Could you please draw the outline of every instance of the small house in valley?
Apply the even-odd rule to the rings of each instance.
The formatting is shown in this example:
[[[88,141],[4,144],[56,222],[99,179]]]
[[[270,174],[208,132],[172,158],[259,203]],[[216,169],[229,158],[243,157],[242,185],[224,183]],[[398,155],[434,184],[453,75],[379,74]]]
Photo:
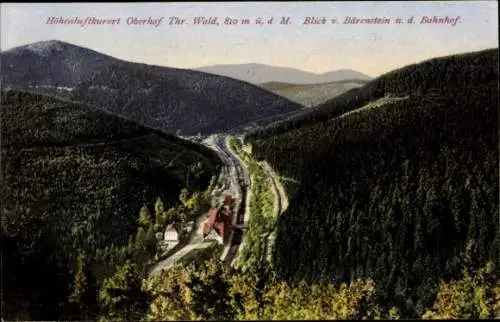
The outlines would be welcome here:
[[[180,226],[177,224],[171,224],[167,226],[164,233],[164,241],[170,243],[178,243],[181,231]]]

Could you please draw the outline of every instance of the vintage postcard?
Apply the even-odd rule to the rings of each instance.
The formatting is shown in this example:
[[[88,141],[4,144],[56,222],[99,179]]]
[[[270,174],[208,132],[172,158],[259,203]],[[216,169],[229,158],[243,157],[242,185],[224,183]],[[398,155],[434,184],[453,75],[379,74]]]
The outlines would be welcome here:
[[[500,242],[498,122],[499,94],[498,1],[430,1],[266,2],[75,3],[1,3],[1,13],[1,126],[1,320],[88,321],[244,320],[451,319],[500,319]]]

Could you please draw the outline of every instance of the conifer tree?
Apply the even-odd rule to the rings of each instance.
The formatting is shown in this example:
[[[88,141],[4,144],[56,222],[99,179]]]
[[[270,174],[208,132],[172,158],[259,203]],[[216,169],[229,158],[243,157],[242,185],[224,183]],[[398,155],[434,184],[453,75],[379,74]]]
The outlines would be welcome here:
[[[85,298],[87,294],[88,290],[87,279],[85,269],[86,271],[85,255],[84,253],[80,253],[77,259],[76,271],[73,286],[73,290],[69,298],[69,302],[75,304],[80,313],[84,313],[86,310]]]
[[[145,250],[147,254],[151,257],[155,255],[156,251],[156,248],[157,244],[154,229],[154,227],[150,225],[145,235],[144,244]]]
[[[146,206],[143,206],[140,211],[139,216],[138,223],[145,229],[147,229],[151,223],[151,215],[149,211]]]
[[[155,223],[162,226],[165,224],[165,219],[164,212],[165,212],[164,208],[164,204],[162,200],[158,197],[155,204]]]
[[[183,188],[180,193],[180,194],[179,198],[183,205],[185,205],[189,199],[189,192],[187,188]]]

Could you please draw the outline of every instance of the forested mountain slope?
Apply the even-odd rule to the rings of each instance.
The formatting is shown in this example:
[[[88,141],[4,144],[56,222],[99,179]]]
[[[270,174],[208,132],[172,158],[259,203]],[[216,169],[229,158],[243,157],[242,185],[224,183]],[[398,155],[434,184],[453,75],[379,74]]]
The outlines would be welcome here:
[[[280,123],[277,128],[247,135],[246,141],[253,144],[253,153],[260,159],[268,160],[282,176],[299,180],[288,209],[279,219],[274,262],[277,273],[292,282],[304,278],[310,281],[331,280],[346,281],[361,277],[373,278],[387,307],[395,305],[402,309],[402,316],[421,316],[424,309],[432,304],[439,281],[458,277],[461,258],[468,258],[473,271],[491,258],[498,272],[500,265],[500,248],[498,196],[498,48],[483,51],[434,59],[397,70],[380,77],[361,88],[342,95],[295,122]],[[334,117],[356,109],[360,110],[341,117]]]
[[[329,120],[344,113],[357,108],[388,95],[403,97],[408,95],[427,96],[438,96],[442,93],[450,93],[457,89],[467,88],[473,85],[491,82],[491,78],[499,77],[494,70],[497,63],[498,49],[489,49],[476,52],[430,59],[418,64],[414,64],[387,73],[367,83],[363,87],[352,89],[326,102],[315,107],[311,110],[307,110],[297,113],[283,121],[278,121],[259,131],[264,133],[264,137],[285,132],[305,126]],[[254,132],[252,136],[259,136],[259,132]],[[464,61],[470,62],[464,67]]]
[[[16,89],[27,90],[93,105],[145,125],[173,134],[179,131],[183,135],[207,134],[243,128],[246,124],[269,118],[274,119],[279,116],[299,110],[303,106],[254,85],[231,78],[190,70],[148,65],[123,61],[92,50],[60,41],[51,40],[34,43],[10,49],[1,53],[1,68],[2,86]]]
[[[86,276],[89,289],[97,289],[96,283],[113,271],[113,261],[110,257],[98,258],[97,252],[110,254],[113,247],[127,244],[138,228],[137,220],[141,206],[146,205],[151,209],[157,198],[161,198],[167,207],[178,204],[180,189],[187,186],[192,191],[205,188],[219,165],[219,158],[210,150],[89,107],[61,101],[45,96],[13,91],[3,91],[1,109],[1,146],[2,182],[0,194],[2,222],[2,317],[6,319],[43,320],[54,320],[68,317],[70,307],[68,301],[77,267],[77,257],[83,254],[90,271]],[[189,174],[191,165],[200,163],[199,171]]]
[[[87,102],[141,123],[168,133],[174,133],[179,130],[181,134],[191,135],[217,133],[237,129],[251,122],[299,110],[302,106],[253,85],[219,76],[192,71],[129,63],[113,64],[105,70],[80,84],[70,93],[69,98],[76,101]]]

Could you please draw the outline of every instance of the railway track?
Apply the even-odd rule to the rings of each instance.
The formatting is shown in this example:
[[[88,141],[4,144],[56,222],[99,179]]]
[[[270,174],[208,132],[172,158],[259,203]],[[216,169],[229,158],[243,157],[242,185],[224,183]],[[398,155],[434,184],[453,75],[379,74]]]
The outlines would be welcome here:
[[[243,226],[245,214],[246,204],[247,182],[244,170],[238,159],[232,154],[227,146],[226,147],[225,137],[219,137],[215,139],[217,147],[221,152],[228,166],[230,175],[232,173],[231,180],[233,181],[233,185],[237,202],[235,217],[233,225]],[[236,256],[237,255],[244,231],[238,228],[233,228],[232,236],[229,241],[228,249],[227,253],[223,259],[227,264],[231,264]]]

